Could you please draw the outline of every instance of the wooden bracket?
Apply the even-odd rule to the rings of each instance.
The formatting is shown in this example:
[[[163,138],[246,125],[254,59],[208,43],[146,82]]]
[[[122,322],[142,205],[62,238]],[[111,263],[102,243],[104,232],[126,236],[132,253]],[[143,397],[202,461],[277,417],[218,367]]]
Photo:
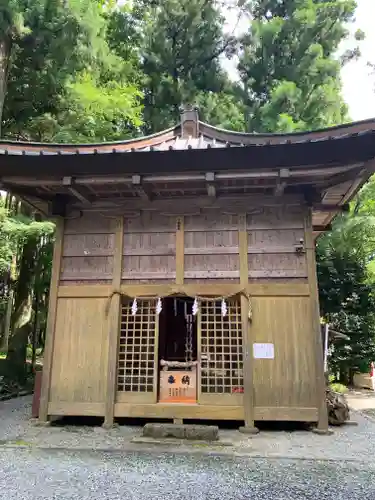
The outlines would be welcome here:
[[[76,185],[73,178],[70,176],[67,176],[63,177],[63,186],[67,187],[69,192],[77,199],[81,202],[86,205],[91,205],[91,201],[87,194],[85,194],[81,187]]]
[[[132,186],[134,190],[138,195],[140,198],[146,201],[150,201],[151,199],[151,195],[148,190],[146,190],[142,182],[142,180],[141,176],[137,174],[132,176]]]
[[[290,175],[290,171],[286,168],[282,168],[279,172],[279,176],[274,191],[274,195],[278,197],[282,196],[284,193],[285,189],[287,185],[287,180],[285,179],[288,179]]]
[[[213,172],[207,172],[205,175],[205,179],[206,183],[207,191],[208,196],[211,197],[215,198],[216,196],[215,176],[215,173]]]

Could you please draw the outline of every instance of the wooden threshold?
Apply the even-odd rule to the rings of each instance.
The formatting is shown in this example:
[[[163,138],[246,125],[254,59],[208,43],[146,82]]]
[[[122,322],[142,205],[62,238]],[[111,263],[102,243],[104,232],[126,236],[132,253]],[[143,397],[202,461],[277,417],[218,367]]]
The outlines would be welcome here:
[[[244,411],[243,406],[233,406],[211,405],[167,403],[143,404],[115,403],[114,416],[118,418],[122,417],[141,418],[171,418],[195,419],[214,420],[244,420]],[[318,419],[318,409],[313,407],[254,407],[254,421],[289,421],[316,422]],[[48,407],[48,414],[59,416],[93,416],[104,417],[105,403],[72,402],[49,402]]]
[[[244,416],[243,406],[209,406],[190,403],[189,404],[169,403],[161,403],[145,405],[132,405],[124,403],[115,403],[115,417],[150,418],[172,418],[219,420],[243,420]]]

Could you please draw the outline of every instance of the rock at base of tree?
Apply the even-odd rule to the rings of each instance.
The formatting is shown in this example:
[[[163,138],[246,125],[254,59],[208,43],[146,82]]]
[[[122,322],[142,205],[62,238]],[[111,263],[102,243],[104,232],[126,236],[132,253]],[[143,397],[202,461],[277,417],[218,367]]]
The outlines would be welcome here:
[[[326,398],[329,424],[333,426],[337,426],[345,424],[350,418],[350,414],[349,407],[344,395],[335,392],[328,388],[326,390]]]

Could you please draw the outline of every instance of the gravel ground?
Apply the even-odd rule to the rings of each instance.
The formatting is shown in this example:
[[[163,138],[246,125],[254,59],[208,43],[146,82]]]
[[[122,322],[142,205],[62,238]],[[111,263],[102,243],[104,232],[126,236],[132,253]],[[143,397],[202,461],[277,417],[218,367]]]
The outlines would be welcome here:
[[[324,462],[218,457],[186,456],[167,454],[126,453],[110,454],[98,452],[76,452],[44,450],[27,450],[1,449],[0,454],[0,500],[41,500],[45,499],[76,500],[115,500],[120,499],[133,500],[183,500],[188,499],[201,500],[264,499],[273,498],[277,500],[370,500],[375,498],[375,468],[366,464],[350,464],[342,462]]]
[[[375,421],[366,418],[355,412],[352,418],[358,422],[359,426],[345,426],[334,429],[333,436],[321,436],[305,431],[297,431],[291,432],[266,430],[255,436],[244,435],[235,430],[220,429],[221,440],[232,442],[232,446],[222,447],[198,444],[178,446],[178,452],[211,452],[224,454],[257,457],[324,460],[340,460],[344,457],[348,460],[367,463],[369,454],[375,449]],[[141,426],[130,426],[126,425],[107,431],[99,427],[76,426],[60,427],[39,427],[32,425],[29,420],[31,397],[24,397],[0,403],[0,449],[24,446],[32,448],[58,448],[73,449],[132,451],[130,450],[153,448],[145,444],[132,444],[132,439],[141,435],[142,430]]]
[[[16,439],[17,437],[26,433],[31,427],[29,421],[31,413],[31,409],[32,395],[23,397],[12,399],[6,401],[0,402],[0,441],[12,439]]]
[[[375,422],[356,414],[352,415],[359,425],[336,428],[334,436],[320,436],[307,432],[264,431],[252,438],[231,430],[221,430],[221,438],[233,441],[233,447],[223,447],[218,456],[213,446],[179,447],[176,454],[171,448],[168,453],[156,447],[134,450],[130,440],[141,433],[141,427],[125,426],[107,432],[97,427],[35,427],[29,421],[31,398],[25,397],[0,403],[0,500],[37,500],[50,499],[73,500],[107,500],[126,499],[179,500],[192,499],[196,500],[263,499],[273,498],[277,500],[352,500],[375,499],[375,463],[368,460],[375,447]],[[102,450],[111,449],[111,454]]]

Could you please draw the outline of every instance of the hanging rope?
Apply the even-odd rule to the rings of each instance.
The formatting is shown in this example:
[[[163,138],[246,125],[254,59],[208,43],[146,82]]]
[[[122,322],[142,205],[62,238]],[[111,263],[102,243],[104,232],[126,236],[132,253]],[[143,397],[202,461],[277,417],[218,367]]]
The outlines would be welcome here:
[[[213,296],[205,297],[207,296],[195,295],[193,296],[187,295],[184,291],[176,290],[174,286],[170,293],[163,295],[132,296],[119,289],[115,289],[109,294],[105,308],[105,314],[108,316],[110,309],[112,298],[116,295],[134,302],[134,301],[151,300],[155,301],[156,305],[158,304],[158,300],[164,298],[179,295],[196,299],[199,311],[199,303],[204,301],[211,302],[225,302],[237,296],[243,296],[247,299],[248,305],[248,317],[250,321],[252,318],[252,306],[250,294],[248,293],[246,289],[241,289],[233,293],[227,295]]]

